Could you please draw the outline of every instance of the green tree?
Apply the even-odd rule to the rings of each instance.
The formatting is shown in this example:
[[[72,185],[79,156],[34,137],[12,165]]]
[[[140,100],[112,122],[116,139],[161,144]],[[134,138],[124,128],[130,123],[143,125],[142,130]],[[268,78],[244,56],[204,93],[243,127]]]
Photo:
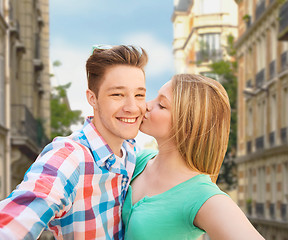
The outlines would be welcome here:
[[[81,110],[71,110],[69,104],[67,96],[67,91],[71,85],[71,83],[67,83],[67,84],[54,87],[51,94],[50,106],[51,110],[51,137],[52,139],[57,136],[66,136],[72,134],[71,126],[75,124],[82,123],[83,121],[83,117],[81,117]],[[53,64],[54,67],[58,67],[62,65],[60,61],[55,61]]]
[[[81,113],[83,113],[79,110],[71,110],[68,102],[67,95],[67,90],[71,85],[71,83],[69,83],[65,85],[61,85],[54,88],[51,94],[51,100],[50,104],[51,110],[51,135],[52,139],[57,136],[66,136],[71,134],[72,133],[71,128],[70,130],[71,125],[77,124],[83,122],[83,117],[81,117]]]
[[[236,156],[237,140],[237,78],[236,74],[237,72],[236,51],[234,47],[234,38],[231,34],[227,38],[226,52],[229,57],[229,60],[222,60],[214,62],[210,65],[211,71],[219,76],[219,80],[226,90],[230,100],[231,110],[231,121],[229,141],[226,156],[224,160],[218,180],[220,182],[225,182],[229,188],[233,188],[236,183],[236,165],[234,160]]]

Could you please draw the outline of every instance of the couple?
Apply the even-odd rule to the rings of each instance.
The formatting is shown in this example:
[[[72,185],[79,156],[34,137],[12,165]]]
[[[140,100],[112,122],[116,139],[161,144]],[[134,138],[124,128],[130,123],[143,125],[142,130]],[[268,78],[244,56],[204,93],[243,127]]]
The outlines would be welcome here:
[[[159,95],[155,100],[145,103],[145,77],[144,68],[148,59],[145,50],[122,45],[111,47],[96,45],[86,64],[88,82],[87,99],[94,111],[93,117],[87,118],[82,129],[67,137],[58,137],[45,147],[37,159],[28,170],[21,184],[5,199],[0,202],[0,239],[37,239],[45,228],[49,228],[57,239],[125,239],[131,240],[144,239],[196,239],[206,231],[212,239],[220,240],[243,239],[263,239],[253,227],[235,203],[223,192],[215,184],[227,147],[230,123],[230,111],[229,100],[223,87],[216,81],[199,75],[177,74],[159,90]],[[145,151],[139,152],[136,160],[136,148],[134,138],[137,134],[140,126],[142,132],[152,135],[158,141],[159,151]]]

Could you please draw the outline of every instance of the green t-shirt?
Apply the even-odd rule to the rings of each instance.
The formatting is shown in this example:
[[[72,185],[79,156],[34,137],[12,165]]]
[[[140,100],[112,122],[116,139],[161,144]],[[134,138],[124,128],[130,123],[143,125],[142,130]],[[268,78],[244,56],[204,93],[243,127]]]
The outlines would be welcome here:
[[[226,194],[219,189],[216,184],[213,183],[208,175],[200,174],[184,182],[179,184],[165,192],[151,197],[146,196],[133,205],[132,204],[132,187],[129,186],[126,198],[123,206],[122,217],[125,227],[125,239],[128,240],[181,240],[196,239],[205,232],[193,225],[194,218],[201,207],[209,198],[217,194]],[[132,180],[143,171],[148,161],[156,155],[156,151],[147,150],[140,152],[137,156],[137,163]]]

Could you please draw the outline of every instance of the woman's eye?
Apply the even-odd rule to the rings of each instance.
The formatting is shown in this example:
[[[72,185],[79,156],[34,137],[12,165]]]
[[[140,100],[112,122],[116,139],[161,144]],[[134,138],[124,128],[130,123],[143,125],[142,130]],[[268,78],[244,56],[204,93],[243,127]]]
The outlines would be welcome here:
[[[144,99],[145,95],[146,94],[137,94],[136,97],[143,97]]]
[[[165,107],[163,105],[159,104],[158,104],[160,108],[161,109],[165,109]]]

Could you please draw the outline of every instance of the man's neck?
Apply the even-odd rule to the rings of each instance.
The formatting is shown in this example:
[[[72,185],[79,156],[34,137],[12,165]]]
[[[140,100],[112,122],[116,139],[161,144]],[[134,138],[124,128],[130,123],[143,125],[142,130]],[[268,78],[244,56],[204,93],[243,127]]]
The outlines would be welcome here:
[[[121,148],[123,144],[124,140],[113,135],[108,133],[106,133],[106,131],[98,127],[97,126],[96,121],[95,123],[95,118],[93,118],[92,121],[93,124],[104,140],[108,145],[114,154],[120,157],[122,156],[122,153]]]

